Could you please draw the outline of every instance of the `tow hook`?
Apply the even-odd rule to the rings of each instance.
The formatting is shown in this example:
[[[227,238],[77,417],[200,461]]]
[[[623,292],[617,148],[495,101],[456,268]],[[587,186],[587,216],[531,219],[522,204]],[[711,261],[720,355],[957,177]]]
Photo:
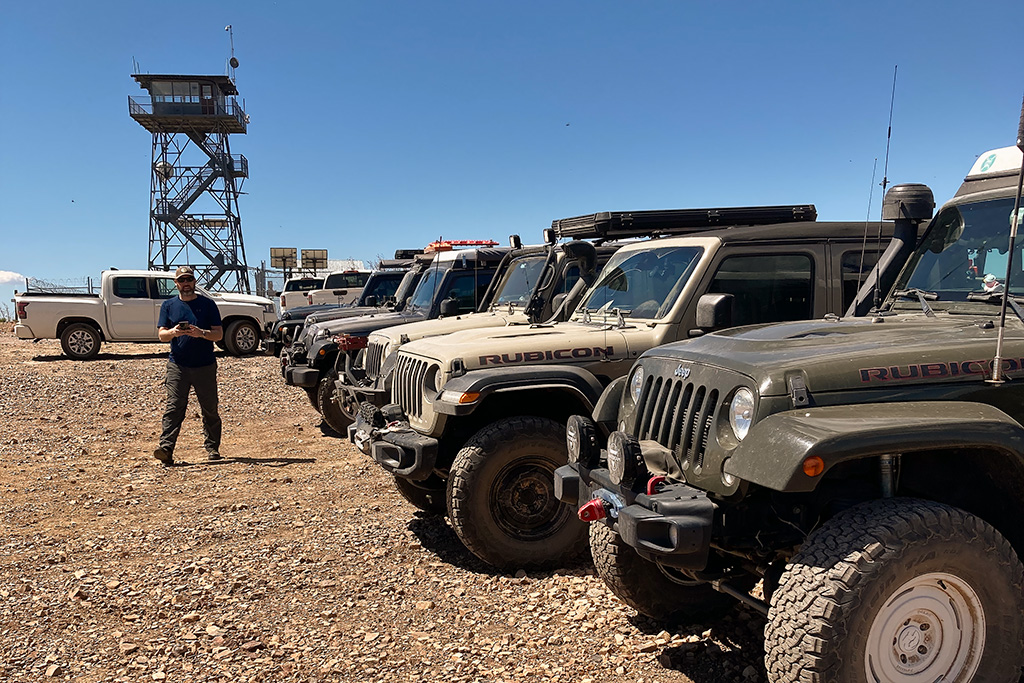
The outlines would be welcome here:
[[[592,499],[578,509],[578,517],[585,522],[591,522],[598,521],[607,517],[618,518],[618,513],[625,505],[624,501],[616,494],[606,489],[602,488],[594,492]]]
[[[666,476],[654,476],[648,480],[646,488],[646,494],[649,496],[657,494],[657,487],[666,481]]]
[[[584,522],[593,522],[606,518],[607,514],[604,501],[598,498],[594,498],[579,508],[578,515],[579,519]]]

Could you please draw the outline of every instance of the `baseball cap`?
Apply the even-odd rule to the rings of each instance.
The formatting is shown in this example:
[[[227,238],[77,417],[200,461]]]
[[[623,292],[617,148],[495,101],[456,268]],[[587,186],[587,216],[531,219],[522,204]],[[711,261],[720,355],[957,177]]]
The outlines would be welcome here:
[[[174,279],[177,280],[183,276],[191,276],[194,280],[194,270],[189,266],[179,266],[175,272]]]

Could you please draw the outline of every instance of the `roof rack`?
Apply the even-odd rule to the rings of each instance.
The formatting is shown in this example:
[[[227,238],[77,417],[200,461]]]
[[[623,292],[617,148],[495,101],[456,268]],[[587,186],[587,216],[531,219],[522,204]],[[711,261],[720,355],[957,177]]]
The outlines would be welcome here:
[[[411,260],[415,255],[424,253],[424,249],[396,249],[394,256],[394,259],[399,260]]]
[[[816,221],[817,213],[814,204],[750,207],[733,207],[698,209],[659,210],[628,212],[603,212],[552,221],[552,228],[559,238],[595,238],[612,239],[650,235],[686,234],[721,227],[760,225],[809,221]]]
[[[414,260],[411,256],[410,258],[398,259],[381,259],[378,263],[377,268],[381,270],[390,269],[408,269],[413,264]]]
[[[474,248],[496,247],[499,243],[493,240],[438,240],[429,244],[424,251],[427,253]]]

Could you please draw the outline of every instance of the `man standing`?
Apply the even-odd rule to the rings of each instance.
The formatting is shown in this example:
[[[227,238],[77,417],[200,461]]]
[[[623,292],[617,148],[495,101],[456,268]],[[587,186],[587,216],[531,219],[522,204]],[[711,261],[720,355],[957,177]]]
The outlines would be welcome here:
[[[193,268],[182,266],[176,269],[174,280],[179,293],[178,297],[165,300],[161,307],[158,325],[158,335],[161,342],[170,342],[171,347],[165,382],[167,393],[166,407],[162,422],[162,433],[154,455],[159,461],[168,466],[173,464],[173,452],[187,408],[189,389],[193,387],[201,409],[206,450],[210,460],[219,460],[222,422],[218,412],[217,369],[213,343],[223,338],[222,323],[217,305],[210,298],[197,294]]]

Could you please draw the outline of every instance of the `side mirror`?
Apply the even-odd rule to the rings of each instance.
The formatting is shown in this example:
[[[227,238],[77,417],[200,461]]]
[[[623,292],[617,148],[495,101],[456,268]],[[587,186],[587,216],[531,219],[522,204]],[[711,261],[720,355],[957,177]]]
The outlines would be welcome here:
[[[368,295],[364,300],[364,306],[374,307],[378,306],[378,301],[376,295]]]
[[[733,323],[735,298],[733,294],[705,294],[697,301],[696,318],[695,322],[698,329],[690,330],[690,336],[699,336],[704,333],[731,327]]]
[[[459,303],[457,299],[453,298],[443,299],[440,305],[440,315],[443,317],[449,317],[457,315],[459,311]]]

